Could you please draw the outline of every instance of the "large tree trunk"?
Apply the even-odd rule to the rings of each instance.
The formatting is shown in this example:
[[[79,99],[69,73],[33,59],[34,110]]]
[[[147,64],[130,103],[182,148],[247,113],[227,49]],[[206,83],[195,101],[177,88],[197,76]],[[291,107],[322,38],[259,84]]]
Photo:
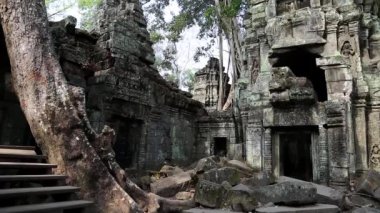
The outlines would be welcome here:
[[[38,145],[48,157],[50,162],[58,165],[58,173],[63,172],[68,175],[71,183],[81,187],[83,197],[94,201],[96,205],[96,210],[104,212],[136,212],[136,204],[111,175],[94,148],[89,142],[84,129],[83,121],[75,105],[67,83],[56,55],[53,50],[52,43],[48,30],[48,23],[45,6],[42,0],[0,0],[0,15],[11,65],[13,85],[18,97],[23,111]]]
[[[130,180],[115,160],[112,145],[114,131],[108,127],[104,128],[101,134],[96,134],[90,125],[85,111],[84,94],[80,89],[68,85],[57,57],[54,51],[50,35],[48,31],[48,23],[45,6],[43,0],[0,0],[0,17],[5,37],[11,68],[13,85],[20,102],[21,107],[25,115],[38,145],[44,154],[48,156],[50,162],[58,165],[57,173],[63,173],[69,176],[69,182],[80,187],[82,196],[87,199],[93,200],[95,204],[94,212],[103,212],[107,213],[120,212],[126,213],[135,212],[179,211],[185,208],[190,208],[195,205],[193,201],[179,201],[166,199],[153,194],[146,193]]]

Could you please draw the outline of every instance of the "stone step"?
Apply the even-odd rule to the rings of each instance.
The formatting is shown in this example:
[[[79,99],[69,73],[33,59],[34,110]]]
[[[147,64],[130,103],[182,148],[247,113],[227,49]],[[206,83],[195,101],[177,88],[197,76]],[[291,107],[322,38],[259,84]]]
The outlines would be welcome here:
[[[0,178],[0,182],[4,182],[19,181],[36,181],[53,180],[63,180],[67,178],[67,176],[63,175],[1,175]]]
[[[31,213],[52,212],[65,210],[72,209],[79,209],[87,207],[93,204],[92,202],[83,200],[77,200],[75,201],[68,201],[62,202],[46,203],[40,204],[24,205],[16,206],[1,208],[0,206],[0,212],[3,213]]]
[[[0,162],[0,169],[21,169],[19,168],[26,169],[44,169],[55,168],[58,166],[54,164],[42,163],[33,163],[15,162]]]
[[[43,160],[47,159],[47,157],[43,155],[34,155],[26,154],[10,153],[0,153],[0,160],[3,159],[24,159]]]
[[[75,192],[79,190],[79,188],[78,187],[68,186],[56,186],[54,187],[42,187],[22,188],[1,189],[0,190],[0,199],[3,198],[17,197],[24,196],[34,195],[49,194],[63,194]]]
[[[333,205],[325,204],[314,204],[316,205],[302,206],[295,207],[285,206],[284,206],[264,207],[256,209],[256,212],[261,213],[336,213],[340,212],[340,210],[337,206]]]
[[[0,149],[11,149],[26,150],[35,150],[35,147],[33,146],[22,146],[6,145],[0,145]]]
[[[33,150],[16,149],[10,149],[4,148],[0,148],[0,154],[9,154],[26,155],[37,155],[35,151]]]

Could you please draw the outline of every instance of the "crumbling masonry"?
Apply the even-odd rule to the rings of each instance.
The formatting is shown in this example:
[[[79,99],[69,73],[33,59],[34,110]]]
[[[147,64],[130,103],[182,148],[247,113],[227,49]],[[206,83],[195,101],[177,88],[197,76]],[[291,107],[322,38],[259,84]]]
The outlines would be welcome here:
[[[98,132],[106,124],[115,129],[117,136],[114,147],[117,160],[123,167],[139,169],[158,168],[166,161],[182,165],[205,156],[219,154],[235,159],[244,160],[255,169],[335,186],[345,186],[352,177],[372,169],[380,171],[380,38],[379,2],[371,0],[251,0],[245,24],[247,31],[245,42],[246,64],[239,80],[235,86],[235,106],[225,112],[216,112],[218,81],[217,60],[212,59],[206,67],[198,73],[194,101],[189,93],[182,92],[165,81],[153,66],[154,57],[141,6],[137,0],[120,1],[106,0],[99,13],[100,17],[99,28],[96,33],[89,33],[75,28],[75,18],[70,18],[51,24],[51,30],[64,72],[70,84],[74,87],[81,88],[86,95],[87,113],[91,123]],[[33,144],[33,139],[12,90],[9,65],[3,36],[1,32],[1,82],[0,86],[1,110],[0,117],[1,121],[0,134],[1,144]]]

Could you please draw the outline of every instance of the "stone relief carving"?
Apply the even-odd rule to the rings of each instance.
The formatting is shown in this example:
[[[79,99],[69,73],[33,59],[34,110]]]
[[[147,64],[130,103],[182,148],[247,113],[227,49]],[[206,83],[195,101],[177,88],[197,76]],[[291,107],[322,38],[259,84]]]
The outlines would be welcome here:
[[[260,65],[259,64],[259,60],[258,58],[254,58],[251,67],[250,71],[251,69],[251,84],[255,84],[258,76],[259,74]]]
[[[341,48],[341,54],[344,56],[349,57],[355,55],[355,52],[352,46],[349,41],[344,41],[344,42]]]
[[[272,68],[272,79],[269,83],[269,89],[271,96],[271,102],[273,103],[288,102],[292,101],[297,103],[299,101],[303,103],[314,103],[316,96],[311,82],[307,78],[303,77],[296,77],[292,71],[287,67],[279,67],[277,68]]]
[[[371,164],[375,166],[373,167],[379,167],[380,165],[380,145],[378,144],[376,144],[372,146],[370,160]]]

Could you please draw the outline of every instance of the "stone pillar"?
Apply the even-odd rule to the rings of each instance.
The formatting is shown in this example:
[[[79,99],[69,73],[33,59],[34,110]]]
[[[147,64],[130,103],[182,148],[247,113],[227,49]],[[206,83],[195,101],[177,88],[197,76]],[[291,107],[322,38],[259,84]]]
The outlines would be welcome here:
[[[319,177],[319,182],[327,185],[328,183],[329,176],[328,169],[328,156],[328,146],[326,138],[326,129],[322,126],[324,125],[321,125],[318,127],[319,131],[319,154],[320,160]]]
[[[263,159],[262,158],[262,141],[265,136],[263,131],[262,122],[262,113],[260,109],[256,109],[258,110],[251,111],[249,114],[249,118],[246,133],[246,155],[247,163],[255,169],[262,170]]]
[[[270,172],[271,174],[272,170],[272,133],[270,128],[266,128],[264,132],[264,142],[263,165],[264,171]]]
[[[375,101],[377,102],[372,102],[369,104],[368,111],[368,135],[367,133],[368,140],[368,144],[369,162],[369,168],[378,171],[380,171],[380,101]]]
[[[357,174],[361,174],[368,170],[368,160],[367,162],[368,157],[367,146],[367,138],[366,134],[367,130],[366,113],[366,104],[365,100],[361,99],[354,101],[354,122],[355,142],[356,164],[356,169]]]
[[[349,115],[351,100],[351,94],[353,89],[352,76],[350,72],[349,65],[345,64],[348,62],[343,57],[338,55],[339,56],[334,56],[317,59],[317,65],[321,67],[325,71],[328,95],[328,100],[326,103],[326,118],[327,116],[326,125],[327,143],[329,155],[329,185],[336,187],[344,187],[348,183],[349,171],[349,164],[350,158],[349,153],[352,131],[351,121],[350,120]],[[331,55],[334,49],[333,47],[330,51]]]
[[[337,34],[338,23],[341,17],[340,16],[336,11],[335,9],[331,9],[327,11],[325,16],[326,18],[326,24],[327,42],[325,45],[324,49],[323,56],[334,56],[339,55],[338,49],[338,45]]]
[[[326,103],[327,119],[327,125],[326,123],[329,157],[329,185],[336,187],[344,187],[348,182],[349,173],[348,168],[348,156],[347,143],[348,139],[347,137],[348,133],[345,127],[345,116],[346,112],[345,108],[346,104],[344,101],[330,101]]]

